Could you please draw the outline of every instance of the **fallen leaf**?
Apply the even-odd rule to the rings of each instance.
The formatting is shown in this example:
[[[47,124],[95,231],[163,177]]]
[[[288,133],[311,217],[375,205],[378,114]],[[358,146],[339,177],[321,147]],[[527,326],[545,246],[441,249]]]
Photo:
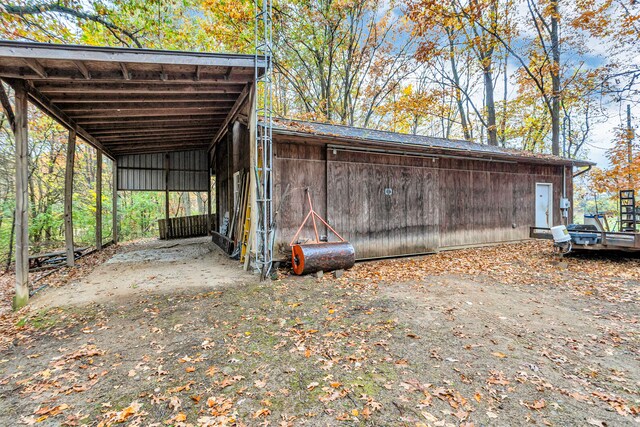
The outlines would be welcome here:
[[[544,399],[539,399],[541,400],[536,400],[531,403],[522,401],[520,403],[530,409],[536,410],[540,410],[546,406],[546,403]]]

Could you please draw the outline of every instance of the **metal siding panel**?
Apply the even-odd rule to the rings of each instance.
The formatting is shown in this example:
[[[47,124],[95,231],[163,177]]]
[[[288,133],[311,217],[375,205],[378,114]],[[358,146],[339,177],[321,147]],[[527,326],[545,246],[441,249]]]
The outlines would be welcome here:
[[[119,189],[130,191],[163,191],[165,183],[164,160],[165,153],[154,153],[152,154],[140,154],[119,156],[117,160],[118,164]],[[208,166],[207,152],[203,150],[187,151],[169,153],[170,168],[169,173],[169,191],[207,191],[209,171]]]

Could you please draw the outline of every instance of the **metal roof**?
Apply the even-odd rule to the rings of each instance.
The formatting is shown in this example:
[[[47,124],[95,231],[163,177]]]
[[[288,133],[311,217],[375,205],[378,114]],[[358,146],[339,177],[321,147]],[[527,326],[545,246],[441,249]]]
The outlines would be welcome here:
[[[292,120],[275,120],[273,127],[274,133],[286,135],[312,135],[323,138],[329,138],[335,141],[352,142],[361,142],[371,145],[392,147],[397,148],[402,147],[414,150],[425,150],[451,153],[461,156],[466,155],[483,158],[515,160],[524,162],[570,164],[576,166],[587,166],[596,164],[586,161],[562,158],[562,157],[494,146],[458,140],[377,130],[348,126],[323,123]]]
[[[248,98],[255,78],[255,64],[262,71],[266,62],[264,56],[67,45],[10,41],[0,41],[0,78],[11,85],[25,83],[31,101],[64,125],[77,130],[78,136],[112,157],[125,154],[208,149],[214,139]]]

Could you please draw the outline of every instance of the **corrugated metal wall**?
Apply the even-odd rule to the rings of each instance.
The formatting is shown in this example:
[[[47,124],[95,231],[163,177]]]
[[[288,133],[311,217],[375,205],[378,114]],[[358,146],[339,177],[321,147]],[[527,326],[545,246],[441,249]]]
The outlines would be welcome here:
[[[208,155],[205,150],[199,151],[187,151],[164,153],[125,155],[117,157],[118,173],[118,190],[131,191],[164,191],[166,176],[165,163],[168,163],[168,191],[181,191],[204,192],[208,191],[209,183]]]

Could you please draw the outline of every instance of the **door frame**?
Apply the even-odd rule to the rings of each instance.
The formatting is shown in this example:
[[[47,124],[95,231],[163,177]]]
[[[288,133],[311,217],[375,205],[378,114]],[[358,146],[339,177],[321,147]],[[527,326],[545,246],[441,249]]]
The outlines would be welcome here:
[[[549,228],[553,226],[553,213],[554,215],[553,208],[553,183],[543,182],[535,182],[534,203],[534,225],[538,228],[537,219],[537,190],[538,186],[547,186],[549,189],[549,207],[548,224]]]

